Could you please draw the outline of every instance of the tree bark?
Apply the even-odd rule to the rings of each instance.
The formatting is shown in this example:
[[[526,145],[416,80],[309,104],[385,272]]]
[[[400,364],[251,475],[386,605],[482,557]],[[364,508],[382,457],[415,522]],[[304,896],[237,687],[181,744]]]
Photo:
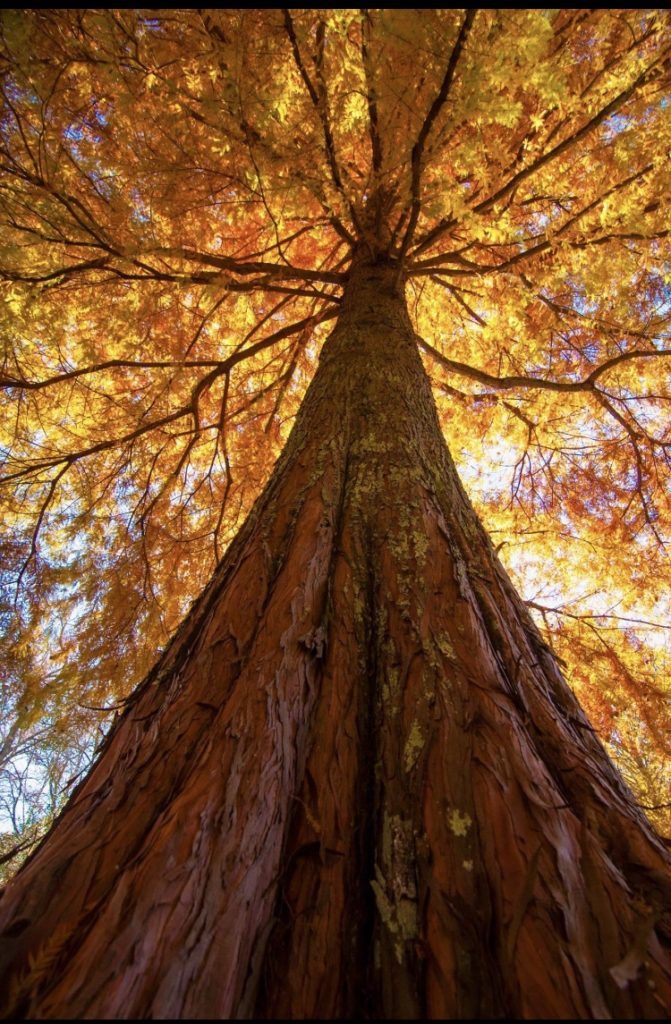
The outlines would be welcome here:
[[[614,769],[510,582],[462,489],[444,442],[395,269],[359,264],[353,269],[337,322],[276,471],[239,535],[165,653],[113,730],[95,767],[0,901],[5,1015],[35,1018],[245,1017],[520,1018],[660,1018],[671,1008],[670,857]]]

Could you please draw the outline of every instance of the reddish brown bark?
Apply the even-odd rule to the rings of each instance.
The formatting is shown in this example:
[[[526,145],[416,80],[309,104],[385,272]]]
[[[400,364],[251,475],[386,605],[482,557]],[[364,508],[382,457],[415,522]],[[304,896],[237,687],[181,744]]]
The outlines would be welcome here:
[[[608,760],[499,562],[463,491],[439,431],[434,405],[393,269],[361,266],[352,273],[338,321],[282,459],[247,523],[157,667],[115,728],[95,768],[0,902],[6,1014],[34,1017],[340,1017],[664,1017],[671,1006],[668,855]]]

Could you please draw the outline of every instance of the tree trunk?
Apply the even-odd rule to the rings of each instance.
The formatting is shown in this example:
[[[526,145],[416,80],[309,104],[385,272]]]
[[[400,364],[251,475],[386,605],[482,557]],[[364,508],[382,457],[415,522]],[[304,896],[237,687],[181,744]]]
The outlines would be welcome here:
[[[6,1014],[33,1017],[158,1017],[609,1018],[665,1017],[671,1005],[668,855],[612,766],[505,573],[456,476],[442,436],[395,270],[361,264],[353,270],[338,320],[276,472],[209,585],[108,739],[97,764],[0,901]]]

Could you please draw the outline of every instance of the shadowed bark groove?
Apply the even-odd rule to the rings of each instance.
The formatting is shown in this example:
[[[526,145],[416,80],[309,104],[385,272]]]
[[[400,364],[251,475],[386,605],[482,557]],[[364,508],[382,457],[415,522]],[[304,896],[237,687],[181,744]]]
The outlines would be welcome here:
[[[668,855],[611,765],[501,566],[459,483],[445,446],[394,267],[360,265],[353,270],[339,317],[284,454],[255,509],[169,648],[110,736],[96,767],[0,901],[5,1014],[34,1017],[446,1017],[660,1018],[671,1006]]]

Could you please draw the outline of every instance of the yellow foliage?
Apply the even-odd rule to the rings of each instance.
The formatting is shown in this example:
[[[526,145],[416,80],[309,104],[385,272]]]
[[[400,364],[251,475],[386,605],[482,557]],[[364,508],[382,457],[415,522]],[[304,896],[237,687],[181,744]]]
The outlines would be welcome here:
[[[8,750],[40,733],[52,765],[83,736],[94,736],[103,709],[122,699],[151,665],[257,496],[286,438],[336,311],[355,241],[400,264],[447,439],[475,504],[598,728],[650,805],[668,802],[666,761],[671,430],[669,154],[671,143],[668,12],[630,10],[295,10],[44,10],[4,14],[0,280],[3,357],[0,382],[7,395],[0,418],[5,648]]]

